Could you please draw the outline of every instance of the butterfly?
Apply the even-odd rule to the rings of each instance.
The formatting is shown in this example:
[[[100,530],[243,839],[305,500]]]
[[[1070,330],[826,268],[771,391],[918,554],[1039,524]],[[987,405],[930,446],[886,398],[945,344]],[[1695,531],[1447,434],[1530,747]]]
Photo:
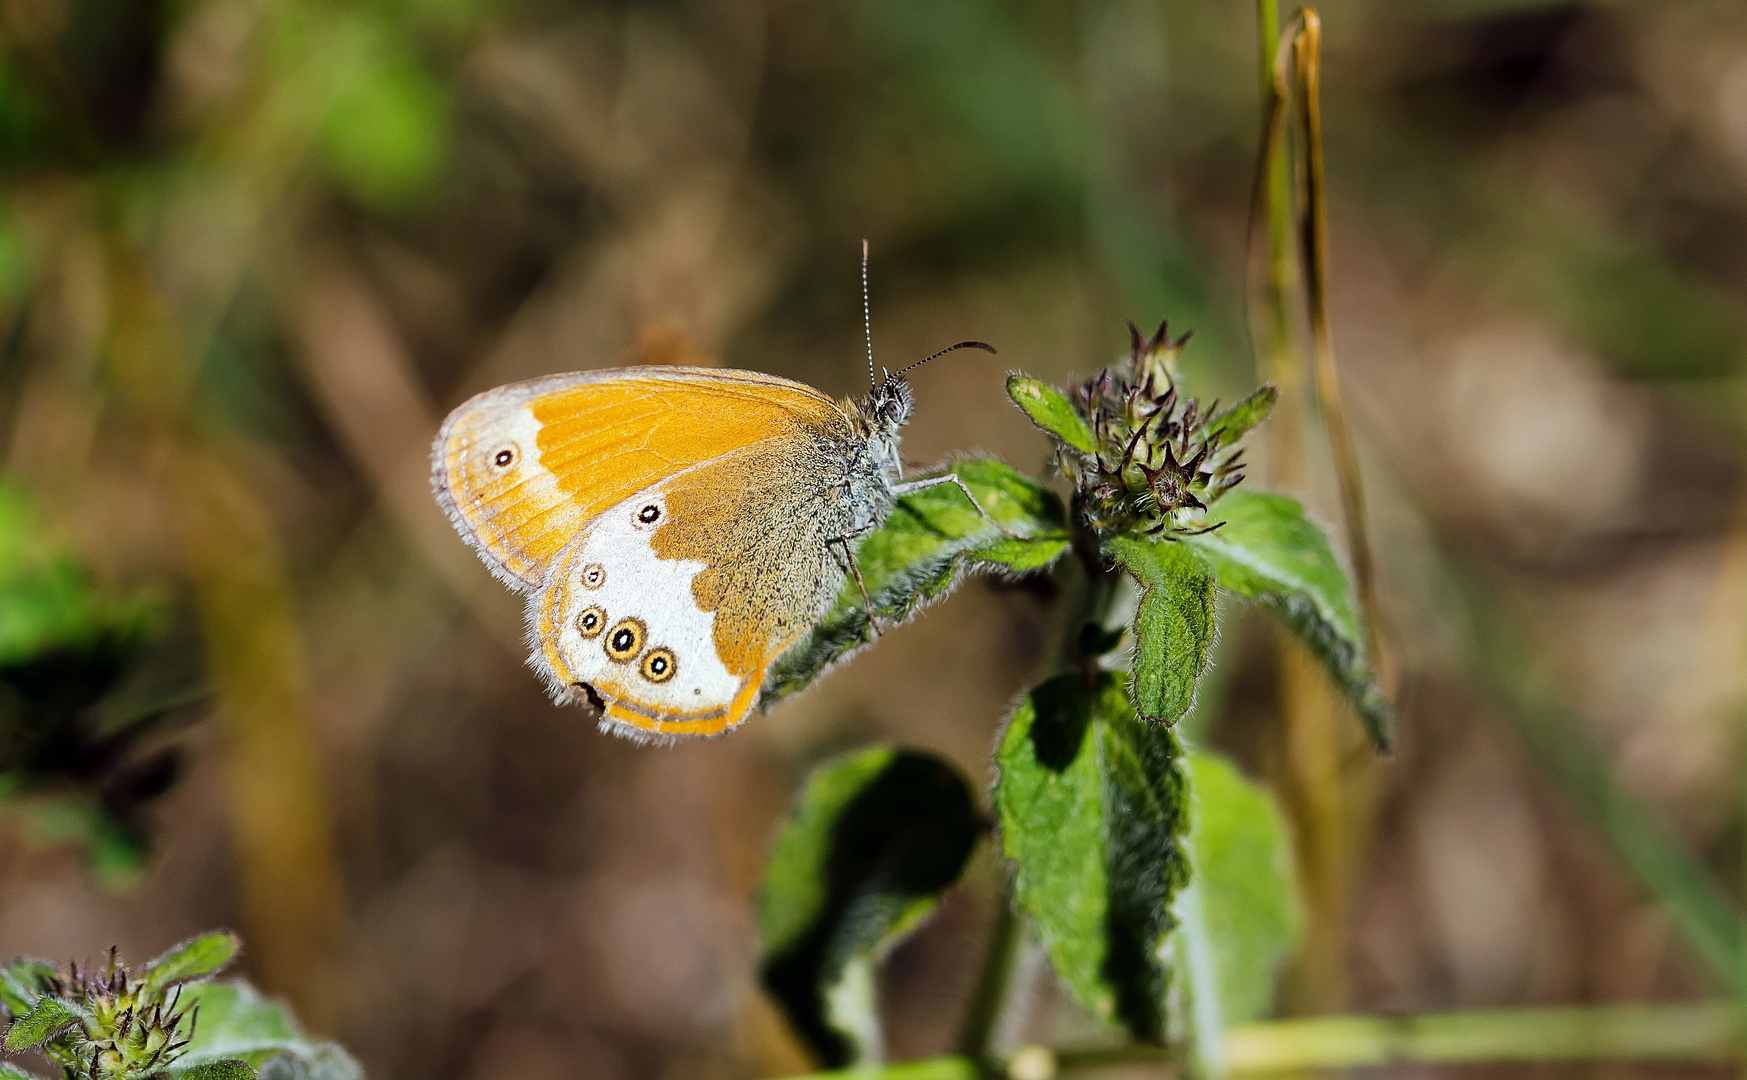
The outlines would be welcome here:
[[[553,375],[492,389],[462,404],[445,420],[432,448],[435,496],[462,535],[501,581],[526,596],[533,665],[560,702],[586,703],[599,712],[602,730],[641,739],[720,735],[742,722],[755,704],[769,666],[823,618],[853,573],[873,615],[854,555],[859,539],[882,524],[899,496],[933,485],[956,484],[980,514],[1003,531],[960,478],[950,474],[905,482],[898,453],[899,433],[914,407],[904,368],[858,399],[838,401],[803,383],[746,370],[648,366]],[[994,349],[981,342],[961,342],[927,359],[963,348]]]

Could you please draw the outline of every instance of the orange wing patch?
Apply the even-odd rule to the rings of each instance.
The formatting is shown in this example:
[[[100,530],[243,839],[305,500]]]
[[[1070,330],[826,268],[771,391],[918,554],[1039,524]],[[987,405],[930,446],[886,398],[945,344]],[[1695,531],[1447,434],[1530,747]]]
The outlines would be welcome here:
[[[500,578],[518,589],[538,588],[555,558],[601,511],[671,475],[743,447],[842,420],[842,411],[828,397],[802,384],[753,372],[682,368],[630,368],[552,376],[505,386],[477,396],[450,413],[433,447],[433,478],[438,498],[458,528]]]

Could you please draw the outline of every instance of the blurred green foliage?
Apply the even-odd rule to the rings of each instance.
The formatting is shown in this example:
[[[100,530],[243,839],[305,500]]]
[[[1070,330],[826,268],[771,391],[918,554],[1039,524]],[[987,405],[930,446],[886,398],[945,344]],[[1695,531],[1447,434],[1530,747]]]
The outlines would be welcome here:
[[[0,489],[0,810],[20,814],[42,840],[80,844],[100,876],[119,883],[140,869],[151,847],[147,806],[167,791],[179,770],[179,751],[163,742],[169,726],[189,697],[187,686],[164,686],[165,669],[178,667],[161,646],[166,613],[143,594],[117,599],[98,587],[85,568],[53,547],[22,495]]]

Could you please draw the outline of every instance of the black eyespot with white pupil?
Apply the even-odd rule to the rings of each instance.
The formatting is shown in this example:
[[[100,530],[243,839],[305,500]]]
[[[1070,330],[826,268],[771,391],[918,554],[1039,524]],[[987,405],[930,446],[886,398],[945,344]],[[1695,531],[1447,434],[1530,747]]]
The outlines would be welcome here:
[[[661,517],[661,511],[658,506],[651,504],[643,507],[637,514],[637,520],[641,523],[646,525],[655,523]]]
[[[493,460],[495,465],[500,468],[506,468],[515,463],[517,455],[515,448],[511,446],[502,448],[495,454]]]
[[[580,613],[576,621],[578,632],[585,638],[594,638],[600,634],[605,624],[605,611],[597,606],[592,606]]]
[[[677,659],[671,650],[664,647],[660,647],[651,650],[644,658],[641,665],[641,674],[648,682],[656,684],[665,683],[673,678],[677,671]]]
[[[626,618],[619,621],[608,633],[607,639],[604,644],[604,650],[608,658],[618,663],[627,663],[633,659],[641,652],[646,633],[644,625],[640,620],[633,618]]]

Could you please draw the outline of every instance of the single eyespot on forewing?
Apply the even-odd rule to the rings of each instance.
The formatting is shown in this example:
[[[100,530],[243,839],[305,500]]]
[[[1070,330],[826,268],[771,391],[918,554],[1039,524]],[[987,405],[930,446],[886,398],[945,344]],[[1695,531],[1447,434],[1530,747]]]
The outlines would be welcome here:
[[[823,394],[801,384],[758,373],[710,369],[636,368],[557,375],[504,386],[472,398],[449,415],[433,446],[433,483],[438,499],[465,540],[476,548],[493,572],[512,587],[527,592],[543,586],[558,556],[605,510],[677,473],[761,442],[786,439],[827,424],[844,422],[841,410]]]

